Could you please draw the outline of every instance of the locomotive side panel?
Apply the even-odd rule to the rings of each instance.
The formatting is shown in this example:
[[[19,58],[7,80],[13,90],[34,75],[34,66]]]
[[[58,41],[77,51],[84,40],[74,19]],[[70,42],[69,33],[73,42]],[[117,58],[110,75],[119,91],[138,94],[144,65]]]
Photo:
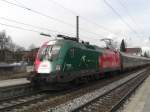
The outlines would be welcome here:
[[[121,65],[120,56],[119,52],[114,51],[109,49],[106,49],[102,55],[102,56],[99,57],[99,63],[100,69],[104,71],[105,72],[113,71],[117,70],[121,70]]]
[[[61,82],[67,82],[80,77],[91,75],[97,73],[99,70],[98,63],[98,59],[99,53],[95,51],[87,49],[83,49],[78,47],[73,47],[69,49],[68,50],[65,56],[62,69],[62,74],[59,75],[63,75],[64,78],[58,81]]]
[[[52,41],[47,43],[43,45],[39,51],[38,55],[35,62],[35,69],[33,77],[30,78],[32,83],[34,80],[37,85],[42,83],[46,84],[44,86],[48,85],[67,83],[74,80],[79,78],[82,79],[96,78],[101,75],[101,76],[105,75],[105,72],[117,71],[122,69],[123,70],[131,69],[136,67],[145,65],[148,62],[146,58],[140,58],[136,56],[126,55],[128,54],[118,52],[114,50],[109,49],[101,48],[84,43],[80,43],[75,41],[67,40],[55,40],[57,41]]]

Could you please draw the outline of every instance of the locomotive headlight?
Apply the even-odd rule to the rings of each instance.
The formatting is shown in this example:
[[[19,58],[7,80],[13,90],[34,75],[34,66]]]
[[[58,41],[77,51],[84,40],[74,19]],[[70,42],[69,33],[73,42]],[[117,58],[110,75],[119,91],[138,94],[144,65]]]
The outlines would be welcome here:
[[[60,65],[56,65],[56,70],[58,70],[58,72],[61,68],[61,66]]]

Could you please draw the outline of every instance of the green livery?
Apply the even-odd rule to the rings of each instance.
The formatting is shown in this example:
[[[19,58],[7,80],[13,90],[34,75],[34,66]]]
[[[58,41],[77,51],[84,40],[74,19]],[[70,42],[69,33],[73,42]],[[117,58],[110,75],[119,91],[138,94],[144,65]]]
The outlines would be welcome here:
[[[75,79],[79,78],[93,74],[99,73],[100,69],[99,64],[99,56],[101,56],[104,50],[103,49],[96,46],[90,45],[89,43],[81,42],[82,43],[68,39],[57,39],[52,42],[48,42],[43,45],[40,49],[37,56],[35,63],[35,71],[34,80],[40,80],[44,77],[48,83],[62,83],[72,81]],[[50,51],[51,52],[49,56],[47,55]],[[52,46],[53,47],[48,47],[48,46]],[[58,47],[55,48],[55,45],[56,46]],[[48,64],[46,63],[50,63],[50,65]],[[49,70],[47,69],[52,68]],[[45,67],[48,66],[47,68]]]
[[[89,43],[85,42],[78,42],[78,40],[74,38],[62,37],[65,39],[57,39],[47,42],[39,49],[35,62],[35,71],[30,75],[29,79],[33,84],[38,85],[45,85],[41,87],[51,86],[54,87],[54,85],[60,84],[61,85],[71,82],[82,81],[95,78],[97,79],[105,75],[106,73],[111,72],[123,71],[127,70],[131,68],[135,68],[149,64],[149,59],[146,59],[142,57],[133,56],[121,53],[113,49],[107,48],[101,48],[97,46],[91,45]]]
[[[61,48],[58,60],[56,58],[57,64],[61,65],[61,75],[64,77],[70,77],[66,79],[70,79],[78,77],[81,77],[81,75],[90,75],[91,73],[95,72],[95,73],[99,71],[99,64],[98,60],[102,50],[98,50],[101,49],[96,47],[97,46],[92,46],[86,43],[85,44],[74,42],[76,41],[66,40],[61,40],[61,41],[63,44]],[[82,73],[83,71],[83,74]],[[68,76],[65,76],[66,75]]]

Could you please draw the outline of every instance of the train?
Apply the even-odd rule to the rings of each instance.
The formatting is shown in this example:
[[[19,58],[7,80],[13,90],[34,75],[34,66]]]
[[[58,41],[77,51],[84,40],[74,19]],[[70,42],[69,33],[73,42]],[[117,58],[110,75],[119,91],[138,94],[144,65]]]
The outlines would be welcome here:
[[[77,82],[83,80],[89,79],[91,78],[98,79],[105,76],[105,74],[112,72],[119,72],[128,70],[133,69],[139,67],[145,66],[150,64],[150,58],[141,57],[139,56],[135,56],[124,53],[117,50],[106,47],[107,48],[101,47],[99,47],[95,45],[92,45],[87,42],[79,42],[77,38],[72,38],[67,36],[61,35],[57,35],[58,38],[47,42],[42,45],[37,54],[36,59],[34,63],[34,70],[27,79],[31,81],[31,83],[39,87],[44,87],[48,88],[53,87],[56,85],[61,85],[72,82]]]

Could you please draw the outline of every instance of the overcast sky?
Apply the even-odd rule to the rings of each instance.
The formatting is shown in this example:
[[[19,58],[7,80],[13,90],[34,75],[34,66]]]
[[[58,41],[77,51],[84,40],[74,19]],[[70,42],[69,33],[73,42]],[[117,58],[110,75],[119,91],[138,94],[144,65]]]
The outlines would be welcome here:
[[[49,37],[40,36],[39,32],[42,32],[53,35],[59,32],[65,34],[72,36],[75,36],[76,15],[80,15],[80,39],[88,41],[93,44],[100,45],[99,40],[105,37],[108,37],[120,42],[122,38],[125,38],[127,43],[128,47],[135,47],[139,46],[145,48],[150,47],[150,43],[149,39],[150,35],[150,0],[91,0],[0,0],[0,26],[0,30],[6,30],[7,34],[11,36],[14,42],[18,44],[27,48],[32,44],[39,46],[44,42],[50,39]],[[24,25],[19,24],[8,21],[5,19],[14,20],[26,24],[34,25],[35,26],[44,28],[46,29],[38,29],[30,26]],[[1,24],[15,26],[30,30],[34,30],[35,32],[18,29],[2,25]],[[6,2],[7,1],[16,4],[20,6],[29,8],[32,10],[27,10],[13,5]],[[45,15],[47,16],[43,16],[30,11],[36,11],[41,14]],[[57,30],[58,32],[53,32]],[[111,6],[112,8],[108,7]],[[114,13],[113,8],[115,11]]]

